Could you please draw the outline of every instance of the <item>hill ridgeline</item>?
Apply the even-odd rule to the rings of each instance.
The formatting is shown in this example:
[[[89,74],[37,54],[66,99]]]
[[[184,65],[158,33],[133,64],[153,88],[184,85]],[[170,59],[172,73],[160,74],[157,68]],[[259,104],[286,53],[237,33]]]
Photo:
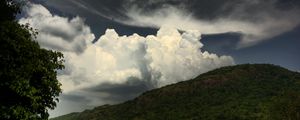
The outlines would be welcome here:
[[[290,71],[284,68],[278,66],[266,64],[245,64],[220,68],[203,74],[191,80],[177,83],[149,91],[146,92],[134,99],[123,103],[114,105],[106,105],[95,108],[91,110],[86,110],[80,113],[73,113],[55,118],[51,120],[252,120],[256,119],[261,120],[300,120],[300,73]]]

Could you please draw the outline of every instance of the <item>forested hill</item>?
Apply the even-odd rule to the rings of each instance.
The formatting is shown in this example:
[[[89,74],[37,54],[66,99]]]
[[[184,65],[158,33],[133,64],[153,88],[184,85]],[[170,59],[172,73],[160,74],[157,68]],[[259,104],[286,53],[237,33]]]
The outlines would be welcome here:
[[[267,64],[247,64],[243,65],[225,67],[208,72],[188,81],[181,82],[146,92],[134,99],[117,105],[108,105],[97,107],[91,110],[86,110],[80,113],[74,113],[51,119],[54,120],[217,120],[252,120],[256,119],[261,120],[300,120],[300,74],[296,72],[293,72],[281,67]]]

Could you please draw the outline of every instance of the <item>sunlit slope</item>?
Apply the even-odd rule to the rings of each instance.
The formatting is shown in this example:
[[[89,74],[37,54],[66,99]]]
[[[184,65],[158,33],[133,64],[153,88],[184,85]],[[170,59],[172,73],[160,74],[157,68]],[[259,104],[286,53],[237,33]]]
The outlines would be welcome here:
[[[201,75],[194,79],[170,85],[149,91],[134,99],[117,105],[109,105],[97,107],[92,110],[87,110],[83,112],[70,114],[53,119],[54,120],[196,120],[200,119],[207,120],[213,120],[217,119],[222,120],[235,120],[240,119],[251,120],[255,119],[268,120],[286,120],[290,119],[293,120],[300,119],[300,74],[296,72],[293,72],[281,67],[267,64],[246,64],[244,65],[240,65],[220,68]]]

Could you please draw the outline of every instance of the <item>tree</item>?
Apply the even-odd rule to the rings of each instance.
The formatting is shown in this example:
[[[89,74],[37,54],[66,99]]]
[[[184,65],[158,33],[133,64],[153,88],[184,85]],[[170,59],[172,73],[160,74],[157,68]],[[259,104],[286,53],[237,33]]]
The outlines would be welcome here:
[[[16,14],[20,13],[20,7],[23,2],[16,2],[16,0],[1,0],[0,3],[1,16],[0,21],[4,21],[6,20],[13,21],[15,18]]]
[[[59,52],[48,50],[41,48],[37,42],[33,41],[37,33],[27,25],[20,25],[15,19],[16,14],[20,12],[20,4],[14,0],[1,0],[0,4],[1,8],[0,31],[0,99],[0,120],[39,120],[48,119],[48,109],[54,109],[58,100],[58,96],[61,92],[60,86],[62,86],[57,79],[57,70],[64,68],[63,63],[63,54]]]

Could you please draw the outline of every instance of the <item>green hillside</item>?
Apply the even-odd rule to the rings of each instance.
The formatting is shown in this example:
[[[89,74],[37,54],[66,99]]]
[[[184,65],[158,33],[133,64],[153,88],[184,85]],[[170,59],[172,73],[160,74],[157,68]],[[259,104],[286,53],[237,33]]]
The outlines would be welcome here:
[[[80,113],[75,113],[59,117],[51,120],[203,120],[252,120],[256,119],[261,120],[300,120],[300,74],[296,72],[293,72],[281,67],[267,64],[246,64],[244,65],[240,65],[220,68],[203,74],[192,80],[181,82],[146,92],[134,99],[117,105],[108,105],[97,107],[92,110],[87,110]]]

